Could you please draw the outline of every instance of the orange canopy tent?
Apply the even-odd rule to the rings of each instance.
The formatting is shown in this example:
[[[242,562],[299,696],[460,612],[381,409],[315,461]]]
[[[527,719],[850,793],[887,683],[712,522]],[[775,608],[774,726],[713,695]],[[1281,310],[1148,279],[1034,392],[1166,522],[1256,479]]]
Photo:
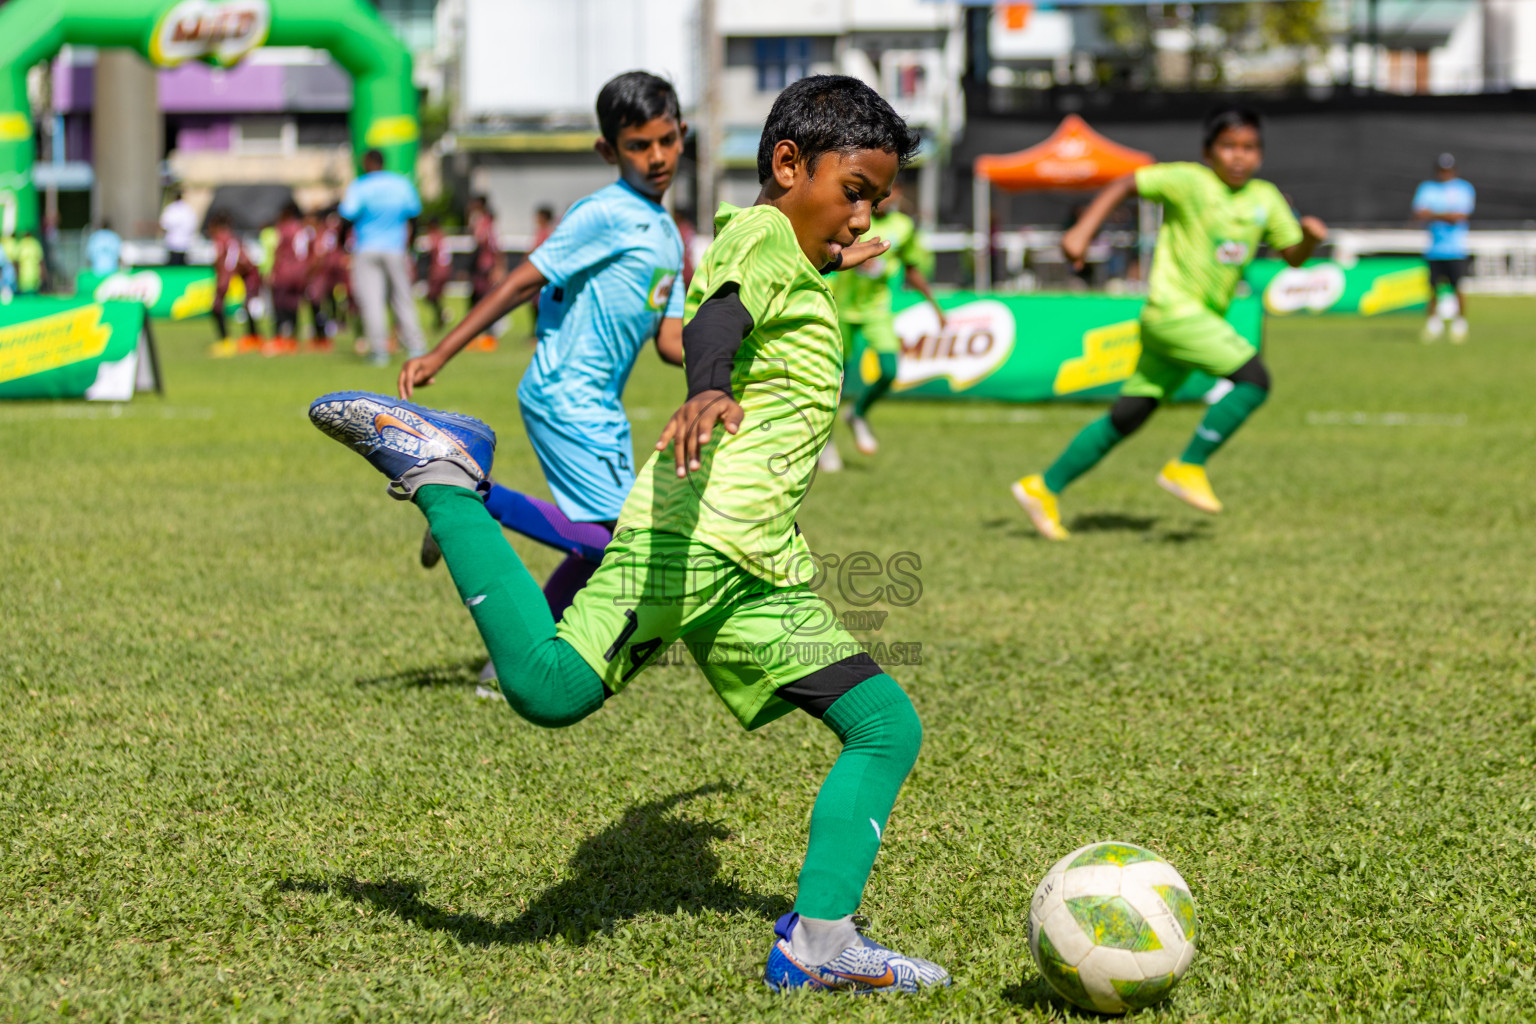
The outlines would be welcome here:
[[[1137,168],[1155,162],[1149,154],[1114,143],[1096,132],[1080,117],[1074,114],[1066,117],[1051,136],[1039,144],[1013,154],[978,156],[974,166],[975,175],[1009,191],[1099,188]]]
[[[1138,168],[1155,162],[1149,154],[1114,143],[1096,132],[1080,117],[1074,114],[1066,117],[1048,139],[1036,145],[1012,154],[978,156],[974,164],[974,217],[977,252],[978,286],[983,289],[990,286],[990,263],[987,240],[991,216],[990,188],[994,185],[1009,191],[1098,189]]]

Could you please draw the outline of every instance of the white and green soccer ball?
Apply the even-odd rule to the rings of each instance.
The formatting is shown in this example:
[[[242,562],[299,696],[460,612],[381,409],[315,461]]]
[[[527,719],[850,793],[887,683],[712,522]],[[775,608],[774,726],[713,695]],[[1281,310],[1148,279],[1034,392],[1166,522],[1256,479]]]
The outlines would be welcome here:
[[[1101,842],[1080,848],[1055,863],[1035,891],[1029,915],[1030,949],[1040,973],[1058,994],[1081,1008],[1102,1013],[1122,1013],[1152,1005],[1166,997],[1188,968],[1195,954],[1197,925],[1194,902],[1187,884],[1173,866],[1146,848],[1120,842]]]

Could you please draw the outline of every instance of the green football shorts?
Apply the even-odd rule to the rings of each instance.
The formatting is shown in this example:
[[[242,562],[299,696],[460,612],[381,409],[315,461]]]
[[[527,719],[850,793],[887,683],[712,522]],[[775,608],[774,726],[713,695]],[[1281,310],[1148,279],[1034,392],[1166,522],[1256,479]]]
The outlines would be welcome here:
[[[884,315],[862,322],[838,321],[843,340],[843,354],[845,363],[851,358],[857,335],[862,334],[867,346],[878,354],[899,354],[901,346],[894,327],[894,317],[890,315]]]
[[[1120,395],[1166,400],[1175,394],[1192,371],[1200,370],[1214,377],[1226,377],[1257,355],[1257,349],[1245,339],[1222,317],[1209,311],[1191,315],[1140,322],[1142,349],[1132,376],[1122,386]]]
[[[865,650],[840,624],[834,608],[807,586],[779,588],[751,574],[715,549],[679,534],[643,529],[621,529],[606,549],[602,563],[558,624],[558,635],[573,647],[616,694],[644,668],[669,655],[680,640],[722,700],[746,729],[756,729],[795,709],[793,705],[775,696],[776,689]]]

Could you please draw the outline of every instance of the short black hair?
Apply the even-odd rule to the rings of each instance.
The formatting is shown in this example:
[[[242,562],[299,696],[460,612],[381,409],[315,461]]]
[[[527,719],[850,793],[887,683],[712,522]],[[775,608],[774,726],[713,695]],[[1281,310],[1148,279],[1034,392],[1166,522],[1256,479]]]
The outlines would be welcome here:
[[[775,101],[763,129],[758,148],[757,163],[760,184],[771,178],[774,147],[782,140],[795,143],[811,175],[820,156],[829,152],[845,153],[872,148],[895,154],[903,167],[915,155],[921,140],[881,96],[858,78],[840,75],[817,75],[800,79],[783,90]]]
[[[1251,108],[1239,105],[1224,105],[1212,109],[1206,116],[1203,126],[1202,151],[1209,150],[1224,131],[1235,128],[1244,127],[1252,128],[1260,137],[1260,147],[1263,143],[1262,132],[1262,122],[1259,114]]]
[[[670,116],[681,124],[681,112],[677,95],[672,85],[664,79],[643,71],[631,71],[619,75],[609,80],[599,92],[596,103],[596,111],[602,136],[611,144],[616,145],[619,132],[623,127],[643,125],[656,118]]]
[[[364,166],[372,162],[376,162],[381,168],[385,166],[385,159],[381,150],[375,148],[367,150],[363,155],[362,162]]]
[[[555,216],[553,207],[549,205],[540,205],[535,210],[535,215],[553,221]]]

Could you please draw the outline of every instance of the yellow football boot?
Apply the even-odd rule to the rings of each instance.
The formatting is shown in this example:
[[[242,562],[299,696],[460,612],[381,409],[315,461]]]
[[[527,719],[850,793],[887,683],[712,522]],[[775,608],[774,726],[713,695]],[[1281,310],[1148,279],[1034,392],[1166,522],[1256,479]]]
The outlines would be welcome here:
[[[238,344],[233,340],[224,340],[210,344],[208,351],[209,356],[213,358],[231,358],[238,354]]]
[[[1056,495],[1047,488],[1041,475],[1035,474],[1020,479],[1012,485],[1011,491],[1016,500],[1028,515],[1039,533],[1047,539],[1058,541],[1069,539],[1070,534],[1061,522]]]
[[[1198,510],[1214,515],[1222,511],[1223,506],[1212,490],[1204,467],[1173,460],[1166,464],[1157,476],[1157,483],[1165,490]]]

